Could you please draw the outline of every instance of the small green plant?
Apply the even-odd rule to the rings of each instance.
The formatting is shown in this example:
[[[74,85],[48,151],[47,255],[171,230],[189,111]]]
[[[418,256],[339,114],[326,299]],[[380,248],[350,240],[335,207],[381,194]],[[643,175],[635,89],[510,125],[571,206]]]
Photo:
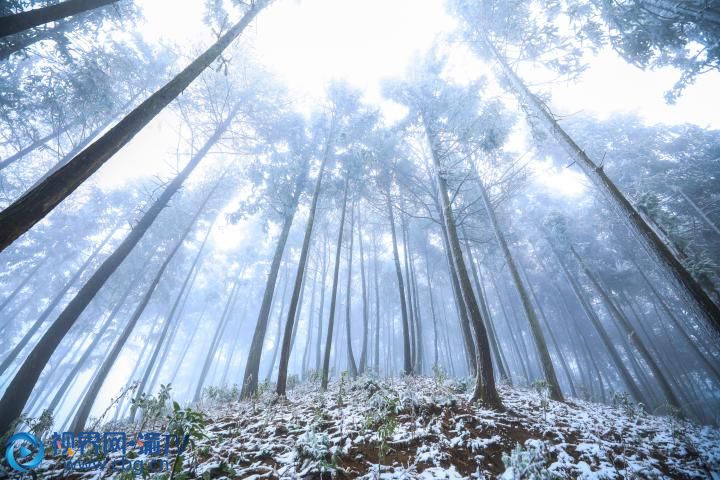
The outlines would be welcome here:
[[[508,454],[503,454],[502,460],[506,470],[502,477],[503,479],[522,480],[553,480],[559,477],[549,472],[545,466],[548,460],[543,443],[532,445],[526,443],[527,449],[524,449],[518,442],[515,448]]]
[[[207,438],[206,432],[206,428],[208,421],[204,413],[190,408],[183,409],[177,402],[173,402],[173,408],[172,413],[167,416],[168,423],[167,430],[178,442],[176,454],[169,480],[173,480],[175,474],[181,470],[183,465],[182,455],[185,450],[195,452],[196,442],[201,439]],[[197,463],[197,455],[194,455],[194,462]]]
[[[544,379],[540,379],[533,382],[531,385],[538,395],[540,400],[540,406],[543,413],[543,417],[544,421],[547,421],[547,414],[549,406],[550,388],[551,384]]]
[[[645,408],[643,403],[635,403],[629,395],[625,392],[613,392],[612,399],[612,404],[616,407],[621,408],[626,415],[631,418],[636,418],[642,416],[645,412]]]
[[[132,400],[132,403],[135,408],[142,410],[143,415],[142,423],[139,430],[143,430],[146,425],[153,425],[168,414],[169,410],[168,403],[171,397],[170,392],[172,388],[170,384],[161,385],[157,396],[148,395],[143,392],[139,397]]]
[[[435,362],[432,367],[433,376],[437,387],[443,386],[448,377],[447,373],[443,367]]]

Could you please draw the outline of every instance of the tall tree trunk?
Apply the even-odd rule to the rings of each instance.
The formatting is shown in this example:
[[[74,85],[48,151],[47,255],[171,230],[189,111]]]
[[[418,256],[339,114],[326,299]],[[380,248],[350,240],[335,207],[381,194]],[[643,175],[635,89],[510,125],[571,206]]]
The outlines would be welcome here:
[[[410,345],[410,359],[414,374],[415,373],[417,348],[416,341],[415,314],[412,290],[412,281],[409,269],[409,245],[407,233],[407,225],[405,215],[401,213],[400,218],[403,247],[403,256],[404,276],[406,287],[405,293],[407,304],[409,325]]]
[[[490,342],[493,352],[500,377],[502,381],[511,382],[505,366],[505,360],[496,337],[492,318],[486,303],[485,294],[481,284],[478,271],[479,267],[476,263],[474,259],[468,236],[463,227],[464,246],[467,253],[468,261],[472,275],[476,293],[480,306],[481,311],[485,320]]]
[[[640,390],[625,365],[616,348],[614,343],[611,339],[592,308],[588,303],[582,290],[576,279],[572,276],[563,260],[551,245],[553,251],[564,275],[571,287],[575,296],[586,315],[591,321],[596,331],[604,343],[605,347],[630,393],[637,401],[647,403],[645,396]]]
[[[477,181],[487,215],[491,222],[496,239],[504,257],[505,262],[509,269],[515,287],[519,295],[530,326],[533,338],[545,379],[549,384],[550,398],[557,401],[564,401],[562,392],[540,323],[519,273],[518,268],[507,243],[487,194],[483,181],[478,177]]]
[[[6,308],[10,303],[22,290],[27,284],[34,276],[37,272],[47,261],[50,257],[49,255],[45,255],[43,259],[37,262],[36,264],[18,285],[3,301],[0,305],[0,312]]]
[[[328,325],[323,362],[321,382],[321,387],[323,391],[327,389],[329,376],[330,356],[332,345],[337,295],[342,242],[347,203],[348,189],[348,183],[346,179],[344,193],[343,204],[340,217],[338,238],[337,240],[331,297]]]
[[[280,310],[277,319],[277,328],[274,340],[273,350],[265,378],[265,382],[270,382],[276,361],[278,352],[280,348],[282,331],[282,321],[286,306],[285,301],[287,289],[289,282],[287,279],[288,274],[286,269],[284,276],[282,292],[279,298],[280,304]]]
[[[8,369],[17,358],[25,347],[38,331],[60,303],[70,289],[81,277],[86,271],[106,244],[116,234],[116,229],[113,229],[95,249],[92,253],[81,266],[65,284],[65,286],[56,294],[40,316],[23,336],[23,337],[3,360],[0,366],[0,376],[4,375]]]
[[[284,219],[283,228],[278,239],[275,251],[266,283],[263,298],[251,343],[243,378],[241,398],[248,398],[256,393],[258,384],[260,363],[270,315],[278,273],[291,227],[297,210],[301,194],[303,193],[309,170],[309,160],[304,159],[305,163],[296,183],[292,202],[289,206]]]
[[[357,365],[355,360],[352,345],[351,310],[352,272],[353,251],[354,241],[354,226],[355,220],[354,215],[355,207],[353,201],[350,210],[349,243],[348,250],[347,273],[345,311],[346,339],[347,360],[351,378],[357,377],[358,373]]]
[[[197,381],[193,396],[193,403],[199,402],[201,396],[203,387],[207,379],[207,375],[216,353],[220,341],[230,316],[230,313],[234,304],[239,284],[237,279],[233,284],[230,293],[224,307],[221,317],[210,345]]]
[[[320,372],[321,364],[321,344],[323,333],[323,317],[325,301],[326,282],[326,278],[328,270],[327,247],[327,234],[324,235],[322,269],[323,269],[320,298],[320,306],[318,316],[318,331],[316,340],[315,365],[316,374]]]
[[[127,298],[136,285],[134,277],[129,283],[115,307],[107,318],[100,327],[90,344],[79,359],[75,362],[72,369],[67,375],[63,383],[57,391],[52,400],[47,408],[52,412],[54,412],[60,401],[64,396],[70,385],[75,379],[83,368],[87,367],[88,360],[101,340],[112,324],[112,322],[124,305]]]
[[[319,269],[316,261],[312,283],[311,298],[308,315],[307,328],[307,336],[301,364],[301,376],[303,380],[305,379],[308,369],[309,356],[312,344],[314,324],[314,316],[318,275]]]
[[[32,28],[48,23],[57,21],[71,16],[76,15],[108,5],[116,2],[119,0],[67,0],[62,2],[44,7],[29,10],[9,16],[0,17],[0,38],[8,36]]]
[[[380,370],[380,309],[379,290],[378,271],[377,248],[375,233],[372,234],[373,249],[373,274],[375,302],[375,329],[374,333],[375,339],[374,360],[373,364],[379,376]]]
[[[600,284],[596,277],[587,267],[582,259],[571,245],[570,250],[595,289],[600,295],[606,307],[619,326],[629,339],[635,348],[639,351],[659,385],[670,405],[680,410],[684,410],[682,404],[676,395],[673,388],[662,370],[643,342],[637,334],[625,316],[615,305],[604,288]]]
[[[546,330],[555,349],[558,358],[566,374],[571,394],[573,397],[577,397],[577,391],[576,391],[571,371],[566,361],[563,353],[547,318],[525,269],[523,268],[521,264],[518,264],[518,268],[524,278],[533,301]]]
[[[677,284],[679,292],[700,316],[704,318],[716,331],[720,332],[720,309],[682,263],[668,241],[663,239],[647,218],[630,202],[605,173],[602,165],[598,166],[559,124],[545,104],[532,94],[486,35],[481,32],[480,37],[485,45],[493,54],[499,64],[504,75],[520,100],[532,109],[542,124],[580,167],[608,202],[617,212],[619,216],[653,259],[663,266]]]
[[[332,144],[337,119],[333,116],[322,162],[318,174],[310,208],[295,281],[288,312],[280,359],[277,387],[276,391],[278,395],[284,396],[286,392],[287,372],[291,349],[291,340],[301,287],[303,282],[309,249],[315,221],[317,206],[322,186],[322,181],[328,158],[330,157],[330,148]],[[346,195],[348,186],[346,181]]]
[[[57,128],[50,133],[33,141],[30,145],[17,151],[17,152],[0,161],[0,170],[6,168],[35,150],[41,147],[54,138],[58,137],[67,131],[75,125],[75,121],[64,126]],[[1,57],[0,61],[2,61]]]
[[[173,330],[167,342],[165,342],[165,347],[158,363],[160,366],[164,365],[171,346],[179,328],[181,316],[186,302],[199,270],[198,265],[208,239],[212,231],[218,216],[215,216],[208,228],[201,244],[182,285],[170,311],[169,321],[173,322]],[[149,390],[152,392],[161,368],[157,368],[155,373],[149,384]],[[178,307],[182,298],[182,306]],[[178,318],[173,321],[173,316]]]
[[[169,265],[193,228],[197,220],[215,191],[221,182],[222,176],[215,184],[212,189],[202,202],[175,244],[161,265],[128,323],[95,376],[87,395],[83,399],[76,416],[72,423],[73,431],[82,431],[98,394],[107,376],[139,319],[142,315],[163,275]],[[172,321],[169,316],[162,333],[167,332],[167,326]],[[142,391],[143,383],[138,390],[137,399]],[[153,364],[154,355],[149,364]],[[164,338],[161,333],[160,341]]]
[[[361,289],[362,295],[363,334],[361,354],[359,364],[359,374],[363,374],[366,370],[367,366],[368,348],[369,318],[369,310],[367,288],[365,270],[365,260],[363,244],[362,223],[360,216],[360,207],[358,204],[358,238],[360,250]]]
[[[169,378],[169,384],[174,384],[180,369],[184,365],[186,365],[185,360],[190,347],[194,344],[195,339],[202,323],[204,316],[207,310],[206,306],[202,311],[198,319],[194,323],[193,329],[189,339],[185,344],[182,352],[179,356],[174,368],[173,372]]]
[[[417,349],[415,360],[414,370],[419,374],[423,374],[424,370],[424,354],[423,341],[424,337],[422,327],[422,318],[419,301],[417,281],[416,270],[414,264],[414,258],[409,249],[409,243],[408,245],[408,252],[410,268],[410,276],[413,294],[413,298],[415,315],[415,324],[416,340],[415,344]]]
[[[40,374],[55,350],[77,319],[107,280],[134,248],[186,179],[227,129],[239,107],[235,107],[225,121],[221,123],[210,138],[176,177],[174,178],[118,247],[104,262],[80,290],[40,340],[17,373],[0,401],[0,432],[5,432],[20,414]]]
[[[710,219],[696,203],[681,190],[677,189],[678,193],[688,202],[698,215],[706,224],[709,228],[715,232],[720,237],[720,228],[711,221]]]
[[[28,230],[75,190],[110,158],[125,145],[173,100],[185,90],[225,49],[244,29],[267,3],[267,0],[256,0],[240,21],[171,81],[143,102],[101,137],[81,152],[65,165],[0,213],[0,252],[12,242]]]
[[[438,333],[436,312],[433,295],[432,280],[427,244],[423,244],[423,248],[426,270],[425,272],[428,284],[428,295],[431,309],[431,313],[433,325],[433,367],[439,366],[438,361],[439,352],[438,341]]]
[[[461,293],[471,321],[475,335],[477,372],[475,389],[473,395],[473,400],[483,402],[488,408],[503,409],[502,402],[496,389],[491,355],[488,337],[477,301],[474,295],[465,263],[463,257],[451,204],[446,180],[442,174],[441,161],[437,151],[438,143],[432,130],[427,124],[428,120],[423,113],[423,120],[428,138],[435,170],[435,174],[442,211],[442,217],[447,229],[448,238],[451,248],[450,253],[457,272]]]
[[[405,294],[405,290],[399,256],[395,226],[393,207],[391,201],[390,188],[388,184],[386,195],[388,214],[391,230],[394,261],[400,297],[403,335],[404,374],[409,375],[413,373],[412,369],[409,324],[408,313]]]
[[[527,355],[523,355],[522,351],[518,342],[516,335],[516,330],[512,322],[505,306],[505,301],[502,293],[498,286],[494,275],[490,274],[489,277],[502,314],[506,324],[513,349],[514,354],[522,372],[525,382],[529,383],[531,377],[527,363],[529,359]]]
[[[451,248],[445,223],[441,221],[441,229],[445,253],[456,309],[460,323],[462,335],[464,343],[467,363],[469,372],[472,376],[476,376],[477,365],[476,362],[476,347],[471,328],[467,309],[461,292],[456,269],[451,256]],[[437,203],[438,214],[442,215],[442,211],[441,206]]]

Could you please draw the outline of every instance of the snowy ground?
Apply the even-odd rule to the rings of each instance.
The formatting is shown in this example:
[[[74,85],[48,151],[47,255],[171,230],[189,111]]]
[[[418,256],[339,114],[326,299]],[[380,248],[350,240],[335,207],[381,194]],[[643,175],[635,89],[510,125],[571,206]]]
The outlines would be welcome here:
[[[674,478],[720,478],[720,429],[698,426],[676,418],[650,416],[622,398],[613,407],[572,399],[565,403],[548,401],[540,388],[534,390],[500,387],[506,412],[495,412],[468,403],[471,386],[468,382],[428,378],[385,380],[362,378],[356,381],[335,382],[324,395],[315,382],[297,386],[286,400],[278,401],[268,392],[253,401],[202,405],[209,415],[208,436],[185,454],[183,472],[175,475],[175,479],[194,478],[270,479],[283,478],[498,478],[509,479],[582,478],[587,479]],[[61,475],[46,463],[42,476]],[[108,472],[85,474],[84,478],[110,476]]]

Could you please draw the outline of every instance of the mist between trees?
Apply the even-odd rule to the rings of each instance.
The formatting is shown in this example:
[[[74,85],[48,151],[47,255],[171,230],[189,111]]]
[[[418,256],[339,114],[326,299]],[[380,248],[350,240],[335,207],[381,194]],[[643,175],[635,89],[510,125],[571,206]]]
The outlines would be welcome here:
[[[412,58],[405,75],[381,82],[382,105],[348,81],[331,82],[309,111],[253,51],[253,32],[282,0],[206,2],[207,41],[187,50],[149,42],[143,32],[143,2],[10,0],[0,6],[0,317],[1,372],[0,431],[9,433],[22,419],[53,416],[55,429],[79,431],[109,420],[142,421],[148,399],[168,390],[182,406],[201,404],[210,390],[235,386],[235,401],[271,389],[281,398],[302,382],[316,382],[322,391],[339,378],[443,375],[474,380],[468,398],[492,410],[505,408],[497,386],[545,385],[552,400],[584,399],[608,404],[621,393],[656,414],[677,414],[698,423],[717,424],[720,405],[720,293],[720,131],[692,124],[658,124],[624,112],[601,119],[585,112],[559,116],[543,81],[577,82],[597,51],[608,48],[639,69],[675,68],[676,82],[663,101],[677,102],[703,75],[718,75],[720,11],[712,2],[479,1],[451,0],[445,5],[458,30]],[[484,66],[470,81],[452,76],[455,48],[463,48]],[[388,105],[404,114],[390,120]]]

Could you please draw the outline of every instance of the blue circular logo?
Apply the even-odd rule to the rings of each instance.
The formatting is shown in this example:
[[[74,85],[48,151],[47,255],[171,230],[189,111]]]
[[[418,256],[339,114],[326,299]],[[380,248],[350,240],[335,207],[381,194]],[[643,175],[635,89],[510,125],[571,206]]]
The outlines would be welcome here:
[[[26,472],[37,467],[44,457],[44,447],[41,441],[31,434],[25,432],[21,432],[13,435],[7,442],[5,458],[9,465],[15,470],[21,472]],[[34,456],[30,448],[36,449]]]

